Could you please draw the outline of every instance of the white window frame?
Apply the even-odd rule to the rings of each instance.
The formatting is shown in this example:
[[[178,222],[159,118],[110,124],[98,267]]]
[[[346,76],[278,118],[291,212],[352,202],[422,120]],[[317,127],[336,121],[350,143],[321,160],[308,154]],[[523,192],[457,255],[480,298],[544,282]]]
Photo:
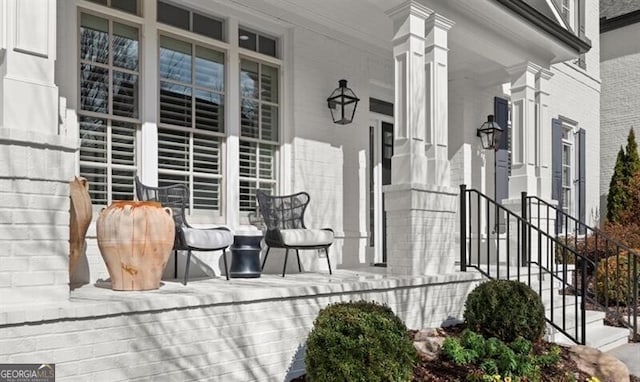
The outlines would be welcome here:
[[[574,33],[578,34],[577,28],[578,24],[576,8],[576,0],[560,0],[560,8],[561,14],[567,23],[569,27]]]
[[[78,157],[79,169],[83,167],[106,170],[106,205],[113,203],[113,170],[127,170],[136,173],[140,165],[139,148],[139,141],[141,125],[142,96],[143,92],[142,82],[143,76],[142,54],[143,47],[142,28],[140,24],[114,16],[111,12],[107,13],[96,12],[82,8],[77,8],[77,22],[75,32],[78,38],[76,49],[77,58],[76,62],[78,133],[80,137],[80,118],[89,117],[106,120],[106,153],[106,163],[86,162],[81,161],[81,156]],[[83,60],[81,56],[81,41],[80,33],[82,26],[82,13],[107,20],[108,24],[109,46],[110,54],[112,50],[113,22],[137,28],[138,32],[138,70],[136,71],[113,65],[113,53],[109,55],[107,64]],[[107,113],[82,110],[82,93],[81,68],[82,64],[94,65],[108,70],[108,100]],[[138,118],[113,115],[113,70],[120,72],[138,75]],[[112,125],[114,121],[135,124],[134,139],[134,166],[129,166],[112,163]],[[93,209],[98,212],[104,205],[93,200]],[[133,191],[133,181],[131,185]],[[125,12],[115,11],[119,13]]]
[[[262,98],[251,100],[258,103],[260,111],[263,105],[276,106],[278,110],[277,140],[275,141],[260,138],[244,137],[241,133],[241,125],[238,133],[239,145],[243,141],[257,144],[256,161],[256,177],[241,176],[238,171],[238,196],[240,193],[240,181],[256,182],[256,189],[260,189],[260,184],[264,183],[272,185],[275,193],[278,194],[279,190],[281,146],[283,129],[282,94],[283,73],[281,60],[245,49],[240,48],[242,52],[239,56],[238,61],[247,60],[257,63],[259,67],[258,79],[262,76],[260,75],[263,64],[276,68],[278,73],[278,98],[277,103],[269,101],[263,101]],[[274,147],[273,179],[260,178],[260,160],[259,149],[260,145],[268,145]],[[257,211],[242,211],[239,207],[241,224],[250,224],[250,215]],[[258,130],[260,136],[262,131],[261,120],[261,115],[258,119]],[[239,69],[237,81],[240,85],[240,80],[241,68]],[[241,105],[242,99],[242,95],[240,92],[238,101]],[[240,148],[238,148],[237,158],[239,163]]]
[[[188,216],[192,224],[215,224],[224,223],[235,228],[251,222],[239,212],[238,188],[239,184],[238,169],[240,117],[239,60],[240,56],[279,67],[278,137],[276,159],[274,166],[276,192],[291,192],[293,183],[290,172],[292,151],[291,144],[292,132],[289,128],[293,119],[292,102],[286,89],[290,88],[292,76],[288,70],[292,56],[284,47],[290,46],[291,35],[286,23],[253,18],[230,7],[198,7],[198,12],[206,16],[224,20],[224,41],[218,40],[157,22],[155,0],[140,0],[140,14],[135,15],[84,0],[76,0],[63,6],[63,11],[72,9],[74,24],[70,24],[69,29],[63,28],[62,35],[73,34],[73,45],[63,48],[62,53],[75,56],[75,66],[62,71],[74,79],[73,90],[66,92],[80,104],[79,43],[80,13],[86,13],[137,27],[139,32],[139,104],[136,137],[136,170],[143,180],[151,185],[157,185],[158,165],[158,151],[157,130],[159,119],[159,34],[166,34],[181,39],[186,39],[225,53],[225,136],[222,142],[222,180],[220,198],[221,207],[220,215],[208,213]],[[241,48],[238,39],[239,26],[276,38],[278,58]],[[76,153],[76,171],[79,171],[79,157]]]
[[[222,95],[225,108],[228,102],[227,78],[228,66],[227,50],[206,42],[219,40],[203,37],[197,38],[198,34],[187,31],[192,36],[188,37],[164,31],[163,27],[158,29],[158,45],[157,76],[156,80],[158,84],[157,99],[158,110],[157,123],[158,129],[166,129],[188,133],[189,137],[188,143],[189,147],[189,168],[187,172],[175,170],[163,169],[157,164],[158,180],[162,174],[184,176],[188,178],[188,185],[190,193],[188,206],[190,215],[195,216],[202,215],[205,221],[207,216],[213,215],[214,222],[219,222],[224,210],[224,193],[225,165],[227,160],[225,147],[228,130],[226,116],[226,111],[223,115],[223,132],[216,132],[196,129],[195,90],[202,90],[211,91]],[[162,35],[189,44],[191,48],[192,65],[191,80],[189,84],[169,79],[162,79],[160,71],[160,52]],[[160,106],[161,98],[161,82],[167,82],[192,89],[192,108],[191,112],[192,126],[188,127],[174,125],[161,122],[160,116],[161,110]],[[198,86],[195,82],[195,62],[197,46],[219,52],[224,54],[224,92],[218,92]],[[214,137],[220,141],[219,149],[220,153],[219,174],[197,173],[193,171],[194,151],[194,133],[201,135]],[[218,180],[218,193],[219,205],[217,210],[199,210],[194,207],[194,177],[200,177]],[[157,143],[160,144],[160,136]]]

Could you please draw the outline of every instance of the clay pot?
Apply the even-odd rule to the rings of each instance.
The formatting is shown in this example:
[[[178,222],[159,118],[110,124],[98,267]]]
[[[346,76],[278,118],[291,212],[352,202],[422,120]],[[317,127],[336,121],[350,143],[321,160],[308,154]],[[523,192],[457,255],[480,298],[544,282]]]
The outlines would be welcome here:
[[[161,277],[173,247],[175,231],[171,208],[162,208],[161,203],[149,201],[115,201],[108,207],[102,210],[97,220],[97,239],[99,248],[108,270],[111,280],[113,290],[147,290],[159,288]]]
[[[87,178],[80,177],[76,177],[70,183],[70,228],[69,239],[70,247],[69,272],[70,278],[74,273],[75,269],[79,259],[83,252],[85,243],[85,238],[87,231],[92,219],[92,207]]]

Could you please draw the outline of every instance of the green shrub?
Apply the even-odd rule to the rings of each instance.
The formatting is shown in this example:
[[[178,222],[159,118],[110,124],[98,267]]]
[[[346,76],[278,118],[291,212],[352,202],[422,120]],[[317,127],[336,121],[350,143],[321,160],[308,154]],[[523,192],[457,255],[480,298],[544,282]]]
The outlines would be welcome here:
[[[538,295],[524,283],[511,280],[492,280],[481,284],[469,294],[465,303],[464,318],[468,328],[481,333],[488,337],[496,337],[504,341],[510,342],[520,336],[531,341],[538,341],[544,333],[545,327],[545,319],[544,308]]]
[[[625,253],[621,253],[620,255],[608,258],[599,262],[597,267],[595,288],[597,293],[598,299],[603,303],[608,300],[609,303],[619,303],[627,305],[631,303],[633,298],[633,280],[637,278],[633,274],[633,263],[630,262],[629,255]],[[640,275],[640,262],[636,261],[636,272]]]
[[[460,366],[472,364],[480,368],[481,373],[476,372],[469,376],[467,380],[476,381],[492,380],[497,374],[506,377],[513,377],[515,381],[523,380],[530,381],[538,381],[540,377],[542,368],[556,365],[560,360],[560,347],[554,346],[548,353],[534,354],[532,342],[521,337],[508,344],[494,337],[485,340],[483,336],[467,329],[463,332],[459,338],[453,337],[447,337],[443,344],[442,353],[445,358]]]
[[[411,381],[413,368],[417,360],[417,352],[403,322],[386,306],[372,302],[358,301],[360,302],[338,303],[330,305],[321,310],[314,322],[314,326],[308,338],[305,359],[307,375],[310,381],[341,381]]]

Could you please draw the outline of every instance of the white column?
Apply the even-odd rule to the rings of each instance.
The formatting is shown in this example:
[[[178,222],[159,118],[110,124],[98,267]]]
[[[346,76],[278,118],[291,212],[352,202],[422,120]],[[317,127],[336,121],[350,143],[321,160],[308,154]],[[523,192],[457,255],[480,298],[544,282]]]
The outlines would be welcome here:
[[[448,47],[447,39],[448,30],[453,26],[453,22],[438,14],[433,13],[426,21],[426,38],[425,55],[426,87],[427,94],[426,101],[426,149],[428,161],[428,184],[444,186],[450,186],[450,165],[448,157]]]
[[[452,23],[415,1],[408,1],[386,13],[394,20],[395,95],[395,124],[394,155],[392,159],[392,185],[383,187],[387,226],[388,268],[391,273],[410,275],[441,274],[452,272],[458,247],[454,236],[457,219],[458,190],[449,187],[450,180],[447,147],[447,65],[446,34]],[[429,146],[432,162],[427,161],[426,150]]]
[[[4,217],[0,225],[0,245],[3,251],[0,269],[0,303],[3,307],[44,303],[62,303],[69,297],[69,182],[74,176],[74,159],[78,146],[78,137],[68,137],[59,133],[59,99],[55,76],[57,17],[55,0],[1,0],[0,5],[0,104],[0,187],[2,193],[0,200],[0,215]]]
[[[141,54],[144,58],[141,62],[141,72],[142,78],[140,84],[143,88],[141,94],[148,95],[142,98],[141,112],[142,122],[139,147],[140,149],[139,172],[143,183],[154,186],[158,184],[158,100],[154,95],[158,95],[159,61],[158,53],[159,47],[156,20],[156,14],[157,0],[144,0],[142,5],[145,12],[145,21],[142,27],[141,35],[145,37]]]
[[[550,80],[554,74],[551,71],[541,68],[536,77],[536,104],[538,113],[537,124],[537,157],[538,195],[546,200],[551,200],[551,147],[552,143],[551,138],[552,134],[551,127],[551,120],[549,112],[550,95],[548,90]]]
[[[536,75],[541,68],[536,65],[528,62],[508,69],[511,79],[512,125],[512,172],[509,185],[509,199],[518,199],[523,190],[530,194],[537,194],[537,182],[535,170],[536,162],[536,136],[535,132],[536,120]]]
[[[394,33],[393,42],[393,50],[395,65],[395,94],[394,113],[395,117],[394,134],[394,154],[392,158],[392,184],[396,185],[417,183],[422,184],[427,184],[427,160],[424,147],[425,141],[425,121],[426,105],[424,101],[426,96],[425,55],[425,21],[433,11],[414,1],[408,1],[388,11],[388,15],[393,21]]]

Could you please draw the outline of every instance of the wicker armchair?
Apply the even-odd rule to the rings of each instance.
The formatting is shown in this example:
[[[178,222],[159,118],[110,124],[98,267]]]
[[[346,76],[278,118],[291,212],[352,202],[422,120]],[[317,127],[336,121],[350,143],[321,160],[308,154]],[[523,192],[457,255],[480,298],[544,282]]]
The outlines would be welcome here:
[[[176,273],[177,278],[177,255],[179,250],[187,250],[187,255],[183,285],[187,284],[190,263],[192,251],[213,251],[222,250],[225,269],[226,279],[229,280],[229,272],[227,262],[226,250],[233,242],[234,235],[228,228],[224,227],[201,229],[190,226],[187,221],[185,212],[187,203],[189,196],[189,189],[186,185],[178,184],[162,187],[153,187],[142,184],[140,180],[136,175],[136,195],[139,200],[159,201],[162,205],[172,209],[175,223],[176,232],[174,246],[173,248]]]
[[[285,276],[289,250],[294,248],[297,258],[299,271],[302,271],[299,254],[299,249],[324,249],[326,256],[330,274],[332,274],[328,249],[334,241],[334,234],[332,229],[307,229],[304,222],[304,214],[310,200],[309,194],[304,192],[283,196],[271,196],[262,191],[258,190],[256,196],[261,214],[267,229],[264,240],[267,245],[267,249],[262,266],[263,270],[271,248],[282,248],[286,249],[282,276]]]

